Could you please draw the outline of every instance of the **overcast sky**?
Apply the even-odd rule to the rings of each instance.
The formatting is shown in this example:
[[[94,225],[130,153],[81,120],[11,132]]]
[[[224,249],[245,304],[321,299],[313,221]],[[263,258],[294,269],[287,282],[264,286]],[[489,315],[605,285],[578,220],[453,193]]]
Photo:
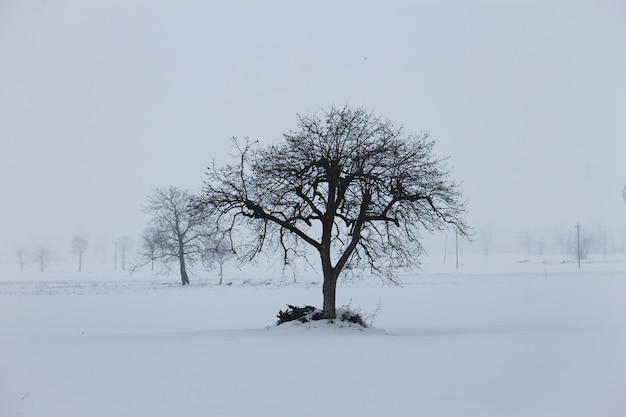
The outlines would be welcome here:
[[[0,0],[0,250],[10,251],[21,245],[51,244],[63,253],[74,233],[86,233],[92,241],[137,235],[146,225],[142,207],[153,188],[172,185],[199,192],[207,165],[228,155],[230,136],[249,136],[265,144],[281,141],[281,134],[295,128],[297,113],[311,113],[333,105],[363,107],[404,126],[407,132],[429,131],[463,183],[473,226],[489,223],[500,229],[521,230],[532,225],[573,227],[576,222],[617,228],[626,226],[626,208],[619,192],[626,179],[626,1],[308,1],[60,1]]]

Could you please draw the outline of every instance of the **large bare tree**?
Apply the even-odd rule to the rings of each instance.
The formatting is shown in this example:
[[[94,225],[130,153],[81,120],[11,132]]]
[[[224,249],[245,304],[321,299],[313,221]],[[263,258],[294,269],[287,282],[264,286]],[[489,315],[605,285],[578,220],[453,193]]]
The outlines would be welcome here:
[[[243,258],[252,258],[268,244],[279,248],[287,265],[294,257],[307,256],[306,248],[312,248],[320,259],[323,275],[323,316],[328,319],[336,318],[336,282],[346,266],[368,266],[372,271],[392,280],[394,268],[415,266],[422,251],[419,232],[453,228],[464,236],[470,231],[464,220],[465,205],[459,183],[450,179],[444,160],[434,155],[434,143],[427,134],[406,135],[401,128],[362,109],[353,110],[332,108],[320,116],[298,116],[298,129],[284,135],[284,143],[264,148],[255,147],[248,141],[243,144],[234,140],[238,152],[232,164],[221,167],[214,165],[207,170],[204,192],[197,201],[197,208],[213,214],[222,233],[227,234],[236,227],[248,226],[254,231],[250,249]]]
[[[148,201],[145,211],[151,215],[150,226],[147,233],[157,246],[156,251],[146,251],[144,246],[144,255],[149,254],[145,261],[151,262],[156,258],[167,266],[174,262],[178,263],[181,277],[182,285],[190,284],[187,267],[202,259],[205,253],[204,242],[206,238],[206,224],[200,216],[190,206],[190,202],[193,197],[188,191],[173,187],[156,189]]]

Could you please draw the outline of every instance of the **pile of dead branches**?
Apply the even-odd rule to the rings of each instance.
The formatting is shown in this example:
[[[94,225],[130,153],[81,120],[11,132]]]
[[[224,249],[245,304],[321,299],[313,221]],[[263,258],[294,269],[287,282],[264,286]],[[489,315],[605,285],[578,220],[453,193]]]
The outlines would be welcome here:
[[[283,311],[279,311],[277,315],[277,325],[297,320],[302,323],[306,323],[311,321],[315,321],[323,319],[323,314],[322,310],[311,306],[306,306],[300,307],[291,305],[287,305],[287,309]],[[348,309],[337,309],[337,320],[357,324],[363,327],[368,327],[368,326],[359,314]]]

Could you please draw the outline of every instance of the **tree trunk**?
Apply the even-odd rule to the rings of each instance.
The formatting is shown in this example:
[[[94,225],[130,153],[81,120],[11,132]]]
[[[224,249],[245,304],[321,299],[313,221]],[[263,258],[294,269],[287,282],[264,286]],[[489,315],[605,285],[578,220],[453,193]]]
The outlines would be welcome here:
[[[326,319],[336,319],[336,291],[337,275],[332,271],[324,271],[323,296],[323,317]]]
[[[79,260],[78,271],[81,272],[82,272],[82,251],[79,251],[78,257],[79,255]]]
[[[182,252],[179,256],[180,269],[182,285],[189,285],[189,280],[185,264],[184,254]]]
[[[332,224],[329,223],[328,225],[324,225],[324,230],[322,238],[323,245],[321,245],[320,252],[322,267],[324,277],[323,286],[323,319],[336,319],[336,313],[335,303],[336,295],[336,285],[338,274],[338,272],[332,265],[330,249],[330,240]]]
[[[220,269],[219,274],[220,278],[219,285],[222,285],[223,279],[223,262],[219,262]]]

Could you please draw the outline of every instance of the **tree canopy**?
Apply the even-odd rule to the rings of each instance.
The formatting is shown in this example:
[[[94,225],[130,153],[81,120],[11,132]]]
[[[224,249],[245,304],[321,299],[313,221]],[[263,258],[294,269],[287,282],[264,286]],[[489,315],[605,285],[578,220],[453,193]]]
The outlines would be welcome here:
[[[199,260],[202,260],[206,253],[206,240],[210,235],[206,224],[201,217],[197,216],[190,206],[190,202],[193,196],[188,191],[174,187],[157,188],[149,199],[145,211],[151,215],[150,226],[142,237],[142,254],[146,262],[152,263],[157,260],[167,267],[173,263],[178,263],[182,285],[190,284],[187,268]]]
[[[337,279],[347,265],[369,267],[371,271],[393,281],[395,268],[416,266],[421,249],[420,232],[454,228],[463,236],[470,232],[464,218],[466,209],[459,182],[452,180],[444,158],[436,158],[434,151],[434,143],[427,134],[412,135],[404,133],[403,129],[365,110],[333,107],[323,113],[323,117],[298,115],[298,129],[285,134],[283,143],[267,147],[256,147],[253,142],[233,140],[237,150],[234,162],[221,167],[214,165],[208,169],[203,193],[196,201],[196,208],[214,214],[220,231],[226,236],[237,228],[246,227],[253,231],[248,245],[237,248],[245,259],[251,259],[265,248],[280,249],[285,265],[296,257],[310,258],[310,249],[319,256],[323,272],[324,318],[335,318],[335,296]]]

